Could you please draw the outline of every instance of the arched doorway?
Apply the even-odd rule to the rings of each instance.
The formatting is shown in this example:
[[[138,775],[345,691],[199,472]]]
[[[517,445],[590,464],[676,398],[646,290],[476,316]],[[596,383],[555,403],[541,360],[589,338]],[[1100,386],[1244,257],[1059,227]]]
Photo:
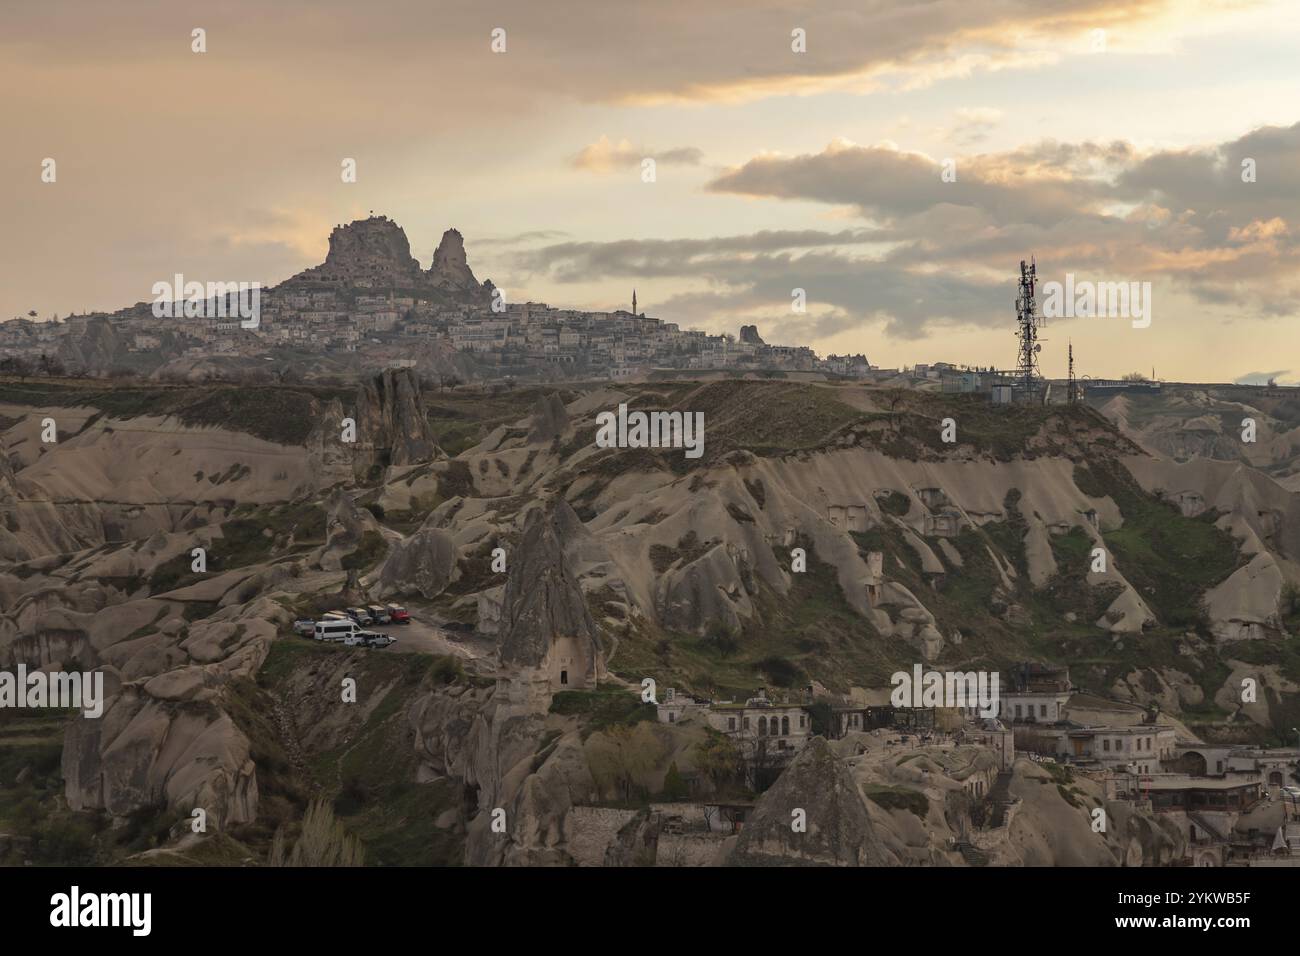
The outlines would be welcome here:
[[[1194,751],[1188,751],[1181,755],[1178,761],[1178,769],[1182,772],[1195,776],[1206,776],[1208,771],[1208,765],[1206,757],[1201,753]]]

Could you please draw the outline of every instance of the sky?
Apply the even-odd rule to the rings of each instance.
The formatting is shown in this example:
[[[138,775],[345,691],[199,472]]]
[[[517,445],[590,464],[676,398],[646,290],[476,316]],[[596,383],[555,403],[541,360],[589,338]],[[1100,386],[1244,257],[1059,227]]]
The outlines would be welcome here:
[[[459,228],[478,279],[491,278],[510,300],[592,309],[629,308],[633,288],[648,315],[717,333],[754,323],[770,344],[808,344],[821,353],[861,353],[883,368],[937,361],[1013,367],[1018,262],[1035,258],[1041,282],[1150,283],[1149,325],[1122,316],[1050,317],[1041,338],[1043,372],[1063,376],[1070,342],[1080,374],[1111,378],[1135,370],[1171,381],[1300,381],[1300,3],[1269,0],[893,0],[637,0],[484,0],[352,3],[312,0],[202,2],[7,0],[0,8],[0,318],[108,311],[149,299],[155,281],[256,281],[269,286],[324,260],[332,227],[375,212],[396,220],[426,268],[444,229]],[[355,160],[356,182],[344,182],[343,161]]]

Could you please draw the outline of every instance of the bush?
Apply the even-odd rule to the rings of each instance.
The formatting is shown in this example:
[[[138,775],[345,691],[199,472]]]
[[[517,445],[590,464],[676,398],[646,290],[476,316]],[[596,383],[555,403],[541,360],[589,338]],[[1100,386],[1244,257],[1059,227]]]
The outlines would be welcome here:
[[[731,656],[740,648],[735,632],[722,622],[714,622],[710,627],[704,638],[704,644],[723,657]]]
[[[783,658],[775,656],[770,656],[757,662],[756,667],[776,686],[788,688],[803,682],[805,677],[803,670],[797,665]]]
[[[429,672],[436,681],[445,685],[449,685],[464,681],[466,677],[463,666],[458,658],[447,656],[443,656],[435,659],[431,666]]]
[[[32,844],[33,859],[37,864],[58,865],[86,865],[94,862],[95,850],[93,828],[88,821],[80,819],[65,820],[47,822],[38,832]]]
[[[657,709],[653,704],[642,703],[639,694],[614,686],[591,691],[560,691],[553,695],[550,709],[551,713],[587,717],[583,729],[584,737],[593,732],[617,726],[630,726],[645,721],[657,720]]]
[[[906,515],[910,511],[911,501],[909,496],[896,490],[891,489],[885,494],[878,494],[876,498],[877,503],[881,510],[888,514],[901,517]]]
[[[664,779],[662,795],[663,800],[670,802],[684,800],[688,795],[688,788],[678,769],[675,761],[670,764]]]
[[[1288,617],[1300,614],[1300,585],[1288,581],[1284,586],[1281,593],[1280,608],[1283,616]]]
[[[363,535],[359,547],[342,559],[341,565],[344,570],[356,570],[363,573],[374,567],[386,554],[388,547],[387,543],[381,534],[372,530],[367,530]]]
[[[336,813],[341,816],[351,816],[363,810],[370,803],[368,790],[359,778],[355,776],[349,776],[344,782],[334,802],[334,808]]]
[[[811,730],[812,734],[831,738],[833,734],[834,715],[831,704],[825,700],[818,700],[808,707]]]

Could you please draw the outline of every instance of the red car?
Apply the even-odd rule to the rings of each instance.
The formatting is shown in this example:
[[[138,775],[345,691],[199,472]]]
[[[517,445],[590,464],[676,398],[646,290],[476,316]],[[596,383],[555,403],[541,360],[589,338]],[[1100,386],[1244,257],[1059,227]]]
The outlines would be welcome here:
[[[387,608],[392,623],[405,625],[411,623],[411,618],[409,612],[403,607],[397,605],[389,604]]]

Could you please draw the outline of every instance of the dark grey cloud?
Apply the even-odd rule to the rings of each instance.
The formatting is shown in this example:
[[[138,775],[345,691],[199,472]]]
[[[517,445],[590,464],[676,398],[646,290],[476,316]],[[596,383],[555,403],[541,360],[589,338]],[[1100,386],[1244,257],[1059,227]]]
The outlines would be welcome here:
[[[949,180],[944,178],[944,160],[881,146],[846,146],[833,144],[821,153],[787,158],[762,156],[724,173],[707,184],[708,191],[759,197],[817,201],[854,207],[864,218],[888,222],[948,205],[983,211],[991,222],[1046,225],[1079,211],[1100,198],[1096,184],[1062,176],[1030,182],[999,179],[1004,165],[982,157],[954,158]]]
[[[929,275],[902,269],[890,261],[849,254],[841,249],[874,240],[868,230],[846,230],[838,232],[776,231],[703,240],[628,240],[605,243],[558,243],[513,257],[514,267],[564,283],[605,279],[690,278],[711,287],[709,291],[678,294],[660,304],[659,313],[683,322],[715,326],[731,324],[729,316],[757,317],[781,330],[790,341],[826,336],[865,324],[883,324],[887,335],[904,338],[916,338],[935,325],[1004,324],[1008,285],[946,273]],[[808,314],[791,311],[794,289],[804,289]]]
[[[558,282],[579,282],[631,276],[663,277],[676,276],[709,277],[719,267],[731,261],[742,262],[750,255],[781,250],[854,244],[875,241],[867,229],[849,229],[836,232],[809,230],[774,230],[745,235],[712,237],[706,239],[640,240],[634,239],[603,242],[573,242],[553,244],[520,253],[513,257],[512,264],[518,270],[535,275],[543,274]]]

